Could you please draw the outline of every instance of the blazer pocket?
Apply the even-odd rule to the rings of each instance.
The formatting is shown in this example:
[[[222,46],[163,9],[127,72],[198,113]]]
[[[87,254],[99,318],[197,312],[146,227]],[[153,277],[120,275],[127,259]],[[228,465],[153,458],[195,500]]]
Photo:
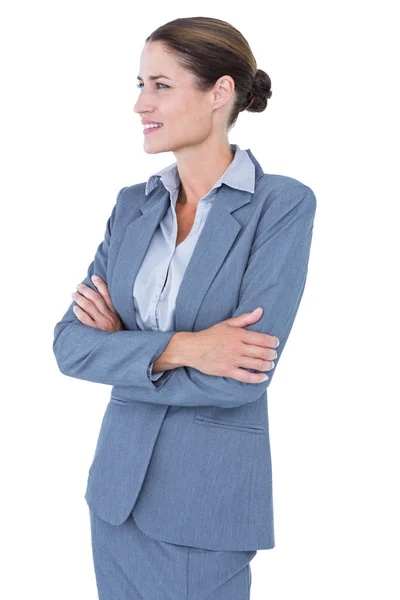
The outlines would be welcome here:
[[[206,426],[219,427],[231,430],[242,431],[257,434],[265,434],[265,426],[259,424],[239,423],[241,422],[228,421],[221,419],[204,415],[196,415],[194,422],[199,425]]]
[[[112,396],[111,396],[109,401],[112,403],[114,403],[120,405],[127,406],[127,404],[128,404],[126,400],[119,399]]]

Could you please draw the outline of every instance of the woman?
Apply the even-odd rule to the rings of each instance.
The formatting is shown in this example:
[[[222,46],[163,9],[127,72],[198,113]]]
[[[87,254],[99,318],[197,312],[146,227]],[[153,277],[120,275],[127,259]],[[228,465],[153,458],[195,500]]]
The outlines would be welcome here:
[[[154,174],[148,181],[120,189],[102,241],[69,309],[55,328],[53,349],[62,374],[113,386],[90,469],[85,497],[90,509],[93,556],[99,597],[103,600],[244,600],[250,598],[250,562],[259,549],[274,548],[271,463],[266,390],[272,378],[274,363],[286,344],[304,290],[316,205],[315,195],[309,187],[291,177],[266,174],[252,153],[228,142],[228,133],[241,111],[263,112],[271,95],[269,76],[258,68],[246,40],[234,27],[220,20],[200,17],[177,19],[158,28],[146,41],[140,58],[139,96],[134,109],[144,124],[144,148],[147,153],[173,152],[178,161]]]

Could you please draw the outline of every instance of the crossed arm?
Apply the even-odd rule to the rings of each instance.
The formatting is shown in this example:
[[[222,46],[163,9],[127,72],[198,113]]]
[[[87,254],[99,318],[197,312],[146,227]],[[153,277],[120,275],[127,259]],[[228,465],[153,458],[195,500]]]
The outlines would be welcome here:
[[[313,191],[302,183],[281,193],[260,220],[240,291],[239,303],[233,317],[252,311],[259,305],[263,308],[262,318],[245,329],[276,335],[280,341],[278,357],[267,381],[256,384],[242,382],[231,378],[207,375],[190,366],[179,366],[166,371],[154,382],[151,378],[151,364],[160,357],[176,332],[131,331],[124,330],[111,333],[82,324],[74,314],[72,303],[63,317],[55,326],[53,349],[59,369],[65,375],[89,381],[111,385],[133,387],[135,396],[141,401],[163,405],[190,406],[216,406],[232,408],[257,400],[265,391],[271,382],[291,330],[305,287],[316,205],[316,199]],[[111,215],[107,222],[104,239],[98,247],[94,258],[82,283],[93,289],[92,275],[97,273],[107,284],[107,258],[114,220],[123,188],[119,193]]]

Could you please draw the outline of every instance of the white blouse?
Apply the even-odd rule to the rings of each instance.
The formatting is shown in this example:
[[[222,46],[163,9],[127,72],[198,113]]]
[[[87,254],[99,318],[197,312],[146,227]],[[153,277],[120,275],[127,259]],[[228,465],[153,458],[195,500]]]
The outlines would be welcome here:
[[[206,195],[199,201],[192,229],[186,238],[175,248],[178,227],[175,208],[181,184],[177,169],[177,163],[167,166],[151,176],[147,181],[145,193],[149,193],[161,182],[170,193],[170,206],[151,239],[149,246],[134,283],[133,295],[137,326],[139,330],[174,331],[174,315],[176,299],[182,279],[210,210],[212,201],[218,201],[217,195],[218,189],[223,183],[237,189],[241,189],[254,193],[255,185],[255,167],[247,152],[235,144],[230,144],[234,158],[225,172]],[[149,367],[149,374],[153,382],[161,377],[164,372],[152,373],[153,363]]]

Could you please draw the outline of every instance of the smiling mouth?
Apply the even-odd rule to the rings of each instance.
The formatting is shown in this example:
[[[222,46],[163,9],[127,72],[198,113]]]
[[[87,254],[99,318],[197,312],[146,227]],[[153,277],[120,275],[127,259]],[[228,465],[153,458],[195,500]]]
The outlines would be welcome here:
[[[157,126],[159,127],[144,128],[143,130],[143,134],[146,136],[152,133],[161,129],[163,127],[161,126]]]

